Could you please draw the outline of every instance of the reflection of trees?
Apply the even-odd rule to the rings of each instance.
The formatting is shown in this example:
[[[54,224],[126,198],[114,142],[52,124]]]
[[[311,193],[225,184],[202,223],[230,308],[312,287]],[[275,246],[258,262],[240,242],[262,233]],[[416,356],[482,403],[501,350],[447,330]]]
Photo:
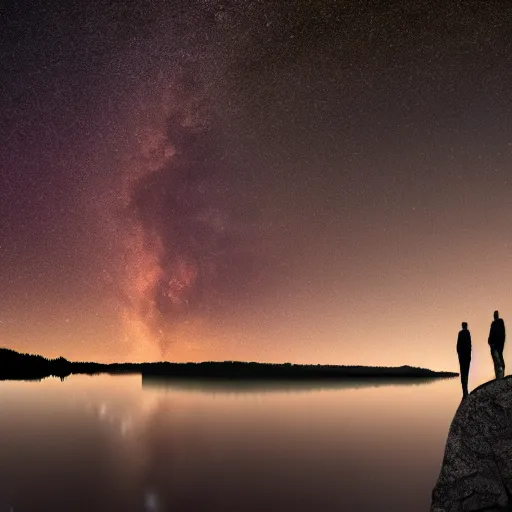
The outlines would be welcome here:
[[[171,379],[142,376],[142,386],[148,389],[172,389],[187,392],[216,393],[246,393],[277,392],[310,392],[316,390],[328,390],[394,386],[417,386],[433,384],[440,381],[447,380],[454,377],[440,378],[423,378],[419,377],[411,378],[402,377],[346,378],[339,380],[275,380],[265,379],[261,380],[255,379],[240,380],[222,379]]]

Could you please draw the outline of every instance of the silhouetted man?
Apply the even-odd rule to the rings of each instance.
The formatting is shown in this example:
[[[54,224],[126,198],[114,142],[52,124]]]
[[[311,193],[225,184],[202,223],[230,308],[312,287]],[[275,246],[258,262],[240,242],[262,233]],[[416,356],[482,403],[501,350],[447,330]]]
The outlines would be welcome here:
[[[461,381],[464,397],[468,396],[468,378],[471,359],[471,336],[466,322],[462,322],[462,331],[459,331],[457,341],[457,351],[459,360]]]
[[[491,355],[493,360],[496,379],[504,377],[505,371],[505,364],[503,356],[503,352],[505,340],[505,327],[503,319],[499,318],[499,311],[494,311],[494,320],[491,324],[488,341],[491,351]]]

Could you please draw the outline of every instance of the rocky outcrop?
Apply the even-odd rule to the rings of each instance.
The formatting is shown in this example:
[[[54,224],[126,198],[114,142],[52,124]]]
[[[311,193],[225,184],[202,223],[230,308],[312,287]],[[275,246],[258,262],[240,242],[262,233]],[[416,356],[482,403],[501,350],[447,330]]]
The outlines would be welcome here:
[[[461,402],[450,427],[442,466],[439,477],[432,494],[431,512],[512,511],[512,376],[491,381],[477,388]]]

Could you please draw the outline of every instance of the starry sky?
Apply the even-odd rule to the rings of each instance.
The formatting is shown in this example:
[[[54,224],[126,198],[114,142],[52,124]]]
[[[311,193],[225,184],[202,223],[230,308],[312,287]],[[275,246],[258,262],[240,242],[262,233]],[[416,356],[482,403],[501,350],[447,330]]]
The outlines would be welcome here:
[[[275,2],[263,0],[31,1],[0,6],[0,345],[25,352],[102,362],[168,359],[178,361],[235,360],[335,364],[403,365],[457,370],[455,343],[461,321],[469,322],[476,365],[490,365],[486,336],[495,308],[505,319],[512,318],[512,238],[508,221],[512,215],[512,8],[499,1],[407,1],[373,2],[330,0]]]

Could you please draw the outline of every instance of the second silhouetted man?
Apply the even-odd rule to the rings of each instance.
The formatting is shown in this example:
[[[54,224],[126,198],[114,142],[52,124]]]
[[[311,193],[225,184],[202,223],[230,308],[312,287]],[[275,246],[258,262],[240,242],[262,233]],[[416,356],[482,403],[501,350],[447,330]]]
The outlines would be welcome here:
[[[468,377],[471,359],[471,336],[466,322],[462,322],[462,330],[459,332],[457,340],[457,351],[459,360],[460,368],[461,381],[464,397],[468,395]]]
[[[488,341],[490,348],[494,366],[496,378],[503,378],[505,373],[505,364],[503,356],[503,352],[505,340],[505,327],[503,319],[499,318],[499,311],[494,311],[494,319],[491,325]]]

